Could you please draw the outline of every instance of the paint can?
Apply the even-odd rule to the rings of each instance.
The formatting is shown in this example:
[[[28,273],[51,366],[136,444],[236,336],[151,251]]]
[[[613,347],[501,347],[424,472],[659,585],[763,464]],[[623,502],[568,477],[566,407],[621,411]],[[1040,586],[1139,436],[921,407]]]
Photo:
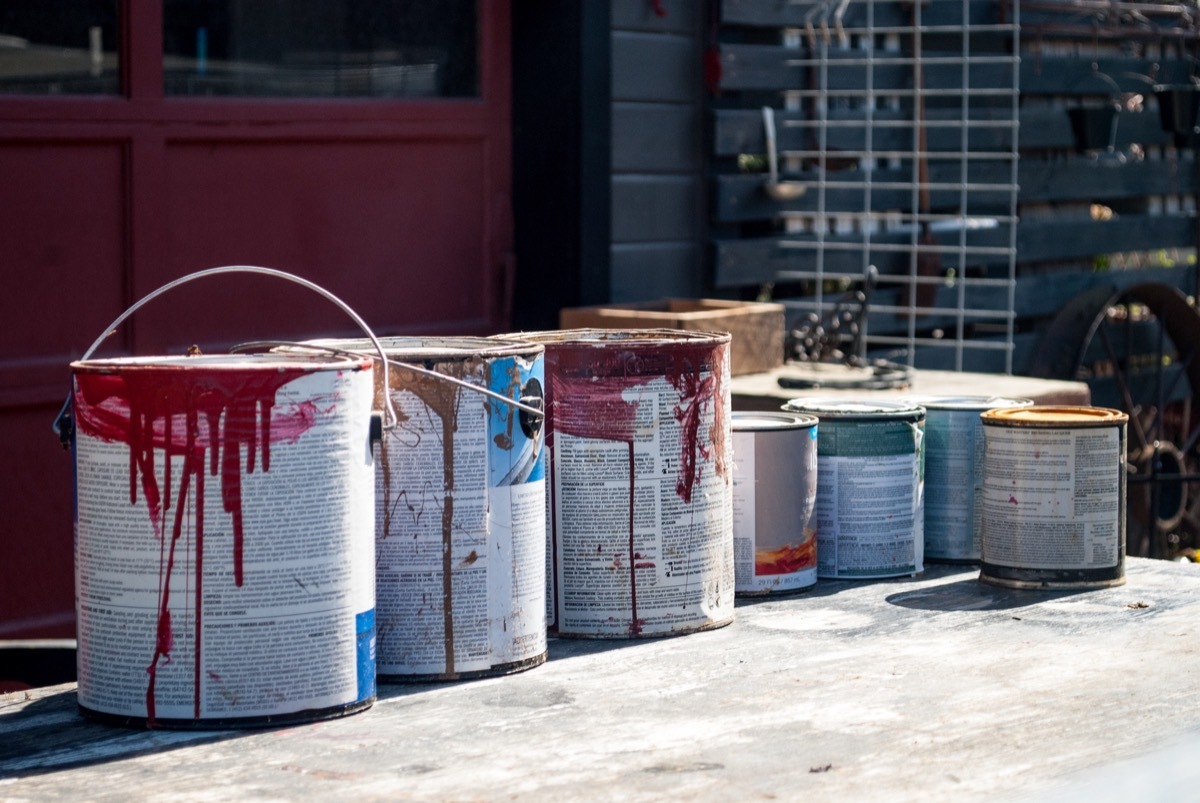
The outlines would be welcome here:
[[[509,674],[541,665],[547,657],[546,621],[545,487],[541,420],[512,403],[541,404],[544,379],[543,346],[476,337],[441,338],[393,337],[379,339],[389,362],[389,394],[399,421],[383,438],[377,464],[376,565],[377,664],[379,681],[459,680]],[[372,343],[364,340],[314,341],[318,345],[368,353]]]
[[[724,626],[733,620],[735,591],[732,529],[731,428],[728,334],[671,330],[610,330],[580,329],[513,335],[545,346],[548,503],[547,534],[553,581],[548,620],[554,632],[566,637],[617,638],[677,635]]]
[[[161,288],[122,315],[72,368],[73,392],[58,423],[73,451],[75,478],[75,554],[79,708],[86,716],[113,724],[202,729],[275,725],[341,716],[370,707],[375,697],[373,566],[374,465],[372,439],[373,361],[357,356],[276,354],[88,359],[104,337],[141,304],[181,282],[234,269],[203,271]],[[294,280],[281,271],[254,270]]]
[[[926,409],[925,444],[924,527],[924,556],[926,561],[955,564],[977,564],[981,558],[980,535],[981,528],[984,442],[980,414],[991,409],[1033,405],[1033,400],[986,396],[908,396],[904,401],[918,404]]]
[[[1104,407],[1036,406],[990,410],[981,416],[985,439],[981,580],[991,584],[1017,588],[1084,589],[1123,585],[1126,541],[1126,413]]]
[[[818,418],[808,415],[762,412],[732,412],[733,470],[733,533],[735,553],[735,590],[738,597],[801,591],[813,587],[817,581],[817,546],[814,513],[817,490],[817,464]]]
[[[819,578],[870,579],[915,575],[923,570],[923,482],[925,409],[909,402],[848,398],[797,398],[784,405],[785,411],[812,414],[819,418],[817,499],[816,504],[818,571]]]

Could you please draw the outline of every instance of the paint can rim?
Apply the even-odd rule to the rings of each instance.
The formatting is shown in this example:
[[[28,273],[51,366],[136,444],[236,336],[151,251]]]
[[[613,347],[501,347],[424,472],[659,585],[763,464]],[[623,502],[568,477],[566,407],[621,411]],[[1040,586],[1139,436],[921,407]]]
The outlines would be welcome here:
[[[377,700],[377,694],[352,703],[274,714],[239,716],[217,716],[205,718],[178,718],[156,717],[152,725],[148,717],[111,713],[78,703],[77,708],[82,716],[92,721],[112,726],[146,729],[151,727],[169,730],[218,730],[255,729],[316,722],[342,718],[371,708]]]
[[[797,430],[810,428],[819,424],[819,419],[814,415],[798,413],[781,412],[735,411],[731,414],[731,428],[735,432],[780,431]]]
[[[981,420],[986,425],[1025,427],[1061,428],[1065,426],[1076,427],[1100,427],[1120,425],[1128,422],[1128,414],[1116,409],[1086,406],[1035,405],[1027,407],[998,408],[981,413]]]
[[[389,359],[429,360],[441,362],[474,359],[502,358],[508,356],[536,356],[544,353],[544,346],[540,343],[518,340],[502,340],[485,337],[460,336],[438,337],[412,336],[379,337],[380,344]],[[302,346],[337,348],[371,356],[369,352],[374,352],[374,344],[367,338],[323,338],[302,342]]]
[[[137,356],[79,360],[70,363],[70,367],[74,372],[107,373],[126,371],[148,371],[199,368],[206,370],[235,372],[249,370],[286,370],[300,368],[316,370],[359,370],[370,369],[373,365],[372,359],[366,355],[303,354],[262,353],[258,354],[219,354],[207,355]]]
[[[496,340],[507,341],[514,340],[560,346],[564,345],[585,347],[594,346],[658,347],[666,343],[690,342],[699,345],[730,343],[733,336],[727,332],[658,328],[636,329],[610,329],[582,328],[575,329],[522,332],[496,336]]]
[[[922,406],[901,400],[881,400],[864,398],[814,397],[803,397],[787,401],[781,409],[786,412],[796,412],[814,414],[820,419],[826,418],[842,420],[921,420],[925,415],[925,410]]]
[[[538,654],[525,659],[495,664],[487,668],[481,669],[447,673],[395,672],[377,671],[377,682],[386,685],[397,685],[423,683],[457,682],[504,676],[520,673],[545,664],[548,659],[548,649]]]

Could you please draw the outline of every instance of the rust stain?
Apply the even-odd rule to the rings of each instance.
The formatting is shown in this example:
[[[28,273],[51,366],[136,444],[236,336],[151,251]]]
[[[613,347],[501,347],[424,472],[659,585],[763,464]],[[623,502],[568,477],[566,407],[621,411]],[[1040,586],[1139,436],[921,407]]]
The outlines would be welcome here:
[[[442,581],[443,637],[446,674],[455,672],[453,586],[453,570],[452,553],[455,481],[454,462],[454,443],[458,425],[458,416],[463,403],[463,391],[458,385],[399,367],[394,365],[389,373],[389,384],[393,393],[407,391],[418,397],[441,423],[442,471]],[[465,360],[423,366],[441,374],[461,379],[481,373],[479,360]],[[384,462],[385,489],[385,534],[390,531],[389,511],[393,509],[388,467]],[[390,436],[386,441],[385,455],[388,448],[403,448],[399,440]],[[423,511],[418,511],[406,496],[407,508],[419,517]],[[479,558],[473,551],[463,565],[469,565]]]
[[[490,362],[486,366],[487,372],[488,386],[509,398],[520,399],[522,386],[520,368],[516,360],[505,360],[506,366],[502,369],[507,375],[507,384],[502,390],[492,387],[492,371],[500,366]],[[518,416],[514,408],[489,400],[484,403],[488,406],[490,412],[506,416],[506,432],[497,434],[493,439],[495,445],[502,450],[509,451],[513,448],[513,425]]]

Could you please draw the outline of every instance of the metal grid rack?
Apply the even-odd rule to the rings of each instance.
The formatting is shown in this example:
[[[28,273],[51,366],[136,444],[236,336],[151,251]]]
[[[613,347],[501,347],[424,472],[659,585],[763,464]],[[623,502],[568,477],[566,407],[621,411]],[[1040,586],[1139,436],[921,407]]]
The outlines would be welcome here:
[[[783,174],[800,175],[792,190],[817,196],[804,212],[783,212],[784,237],[780,244],[803,266],[777,271],[777,282],[801,283],[810,293],[786,300],[790,316],[805,315],[814,323],[845,312],[845,290],[856,287],[861,308],[854,333],[842,333],[860,358],[874,354],[913,366],[924,349],[952,349],[952,360],[943,353],[931,362],[959,370],[971,367],[964,355],[971,350],[1003,350],[1005,374],[1013,371],[1018,183],[1019,31],[1018,3],[1010,5],[1008,21],[973,24],[970,0],[939,0],[910,4],[906,24],[895,24],[897,3],[882,0],[809,2],[804,27],[785,30],[783,45],[797,52],[787,63],[809,77],[807,86],[783,91],[784,128],[800,127],[807,147],[774,151],[773,110],[763,108],[770,160],[780,162]],[[889,12],[877,25],[877,6]]]

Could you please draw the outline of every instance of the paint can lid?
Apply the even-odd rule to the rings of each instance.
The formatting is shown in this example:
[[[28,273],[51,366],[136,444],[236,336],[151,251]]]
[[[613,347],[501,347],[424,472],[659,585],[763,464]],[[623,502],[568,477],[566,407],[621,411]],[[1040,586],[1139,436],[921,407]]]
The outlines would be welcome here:
[[[924,408],[917,404],[908,401],[859,398],[817,397],[801,397],[787,402],[782,409],[788,412],[797,412],[813,414],[822,419],[873,419],[922,420],[926,414]]]
[[[733,431],[749,431],[793,430],[812,427],[818,425],[818,418],[812,415],[782,412],[762,412],[736,411],[732,413],[731,426]]]
[[[994,409],[983,413],[980,419],[986,424],[1038,427],[1086,426],[1109,426],[1127,423],[1128,415],[1121,411],[1107,408],[1080,406],[1036,406]]]
[[[582,328],[574,329],[514,333],[496,336],[496,340],[518,339],[553,346],[620,346],[624,347],[645,346],[657,347],[685,343],[703,345],[729,343],[732,337],[729,332],[704,331],[661,328],[639,329],[614,329]]]
[[[371,368],[371,360],[361,355],[327,353],[298,353],[214,354],[186,356],[140,356],[82,360],[72,362],[71,367],[74,372],[117,373],[125,371],[135,371],[203,369],[213,371],[263,371],[296,369],[315,370],[357,370]]]
[[[508,356],[535,356],[544,352],[543,345],[525,341],[496,339],[484,337],[441,337],[396,336],[379,338],[380,345],[388,358],[403,361],[428,360],[448,362],[481,358],[496,358]],[[372,341],[366,338],[350,338],[346,339],[321,339],[306,341],[299,345],[338,349],[370,356],[378,353]]]
[[[964,411],[982,411],[1001,408],[1027,407],[1034,404],[1033,400],[1025,398],[1012,398],[993,396],[916,395],[904,397],[903,401],[919,405],[929,410]]]

